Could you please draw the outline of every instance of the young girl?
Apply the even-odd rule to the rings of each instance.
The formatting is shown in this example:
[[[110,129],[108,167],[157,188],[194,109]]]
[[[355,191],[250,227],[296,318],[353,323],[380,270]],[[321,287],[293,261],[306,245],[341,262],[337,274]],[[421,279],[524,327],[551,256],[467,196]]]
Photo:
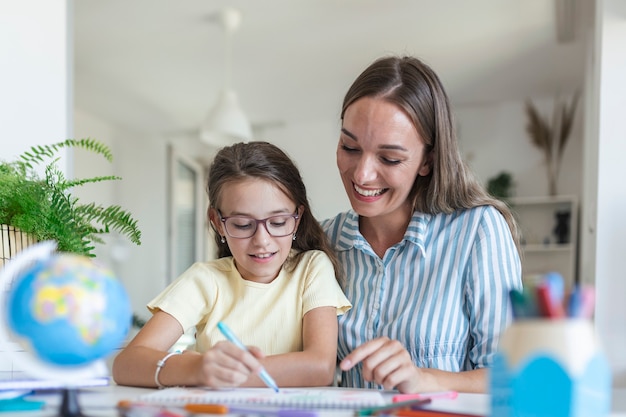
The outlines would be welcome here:
[[[186,386],[230,387],[237,386],[265,386],[257,373],[264,367],[279,386],[319,386],[332,384],[336,365],[337,339],[337,318],[351,307],[338,284],[337,261],[319,224],[312,215],[303,181],[297,168],[287,155],[275,146],[265,142],[249,142],[226,147],[218,152],[210,168],[208,183],[209,208],[208,215],[219,249],[219,260],[194,264],[147,305],[153,316],[114,361],[112,375],[117,384],[149,387]],[[195,349],[178,354],[167,352],[186,330],[195,328]],[[216,326],[219,321],[226,323],[250,351],[244,351],[225,339]]]

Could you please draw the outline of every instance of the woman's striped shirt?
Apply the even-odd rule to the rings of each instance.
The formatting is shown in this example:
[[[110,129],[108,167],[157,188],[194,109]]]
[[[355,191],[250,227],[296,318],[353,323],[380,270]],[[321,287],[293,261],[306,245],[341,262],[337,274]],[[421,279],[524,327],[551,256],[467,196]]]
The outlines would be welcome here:
[[[432,215],[415,212],[402,241],[389,248],[382,259],[377,256],[359,231],[359,216],[351,210],[324,221],[323,226],[337,253],[345,274],[344,291],[354,307],[339,319],[338,359],[342,359],[356,347],[367,341],[383,336],[401,341],[417,366],[452,371],[462,371],[489,366],[496,351],[500,334],[511,320],[508,297],[511,288],[521,288],[521,267],[519,255],[504,217],[492,206],[482,206],[447,214]],[[363,380],[360,366],[342,374],[342,386],[380,388]]]

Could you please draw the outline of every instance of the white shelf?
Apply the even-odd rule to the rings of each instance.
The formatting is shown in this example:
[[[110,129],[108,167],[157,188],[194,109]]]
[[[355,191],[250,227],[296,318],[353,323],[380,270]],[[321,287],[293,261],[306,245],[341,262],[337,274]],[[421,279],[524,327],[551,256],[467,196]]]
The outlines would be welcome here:
[[[573,286],[577,279],[576,275],[578,227],[578,197],[573,195],[561,195],[559,196],[536,196],[511,198],[510,204],[522,232],[522,246],[523,254],[522,265],[524,277],[532,277],[553,271],[559,272],[564,278],[566,283],[569,287]],[[567,225],[569,229],[569,236],[566,243],[559,243],[555,233],[555,227],[557,223],[556,214],[559,210],[571,213]]]
[[[573,195],[561,195],[557,196],[537,196],[515,197],[510,199],[511,205],[543,205],[560,204],[564,203],[566,204],[570,204],[574,201],[577,201],[577,197]]]
[[[573,250],[572,244],[550,244],[546,245],[542,244],[527,244],[522,246],[522,250],[526,253],[532,253],[536,252],[540,253],[561,252],[568,252]]]

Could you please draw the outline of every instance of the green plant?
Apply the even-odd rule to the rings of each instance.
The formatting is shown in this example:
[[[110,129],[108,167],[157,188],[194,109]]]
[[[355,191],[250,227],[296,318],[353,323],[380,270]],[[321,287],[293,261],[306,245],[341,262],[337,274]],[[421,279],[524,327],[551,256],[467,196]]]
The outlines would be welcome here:
[[[147,321],[139,316],[137,313],[133,313],[132,318],[132,327],[137,328],[141,328],[145,325]]]
[[[54,144],[33,147],[12,162],[0,162],[0,224],[11,225],[31,235],[38,241],[55,240],[59,251],[76,253],[93,257],[94,242],[103,243],[102,235],[114,230],[137,245],[141,245],[141,234],[136,222],[129,213],[117,205],[105,207],[94,203],[83,204],[69,192],[75,187],[91,183],[122,179],[116,176],[101,176],[82,179],[67,179],[57,165],[60,158],[57,153],[64,148],[81,148],[101,155],[111,163],[112,157],[109,147],[94,139],[86,138],[78,140],[70,139]],[[43,165],[44,170],[43,179],[35,167]]]
[[[512,197],[512,193],[513,181],[512,176],[510,173],[503,171],[496,176],[491,178],[488,180],[487,191],[493,196],[500,199],[505,201]]]

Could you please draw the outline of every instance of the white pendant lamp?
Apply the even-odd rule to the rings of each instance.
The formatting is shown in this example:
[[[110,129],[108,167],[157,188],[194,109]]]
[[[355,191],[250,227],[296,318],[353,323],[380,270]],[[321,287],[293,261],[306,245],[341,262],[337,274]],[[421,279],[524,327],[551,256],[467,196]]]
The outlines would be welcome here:
[[[226,8],[216,15],[225,32],[225,57],[224,86],[218,97],[217,101],[202,125],[200,131],[200,139],[207,144],[220,147],[239,142],[246,142],[252,139],[252,131],[250,123],[240,106],[236,93],[230,86],[231,70],[231,55],[232,35],[239,26],[241,21],[241,15],[238,10],[231,8]]]

